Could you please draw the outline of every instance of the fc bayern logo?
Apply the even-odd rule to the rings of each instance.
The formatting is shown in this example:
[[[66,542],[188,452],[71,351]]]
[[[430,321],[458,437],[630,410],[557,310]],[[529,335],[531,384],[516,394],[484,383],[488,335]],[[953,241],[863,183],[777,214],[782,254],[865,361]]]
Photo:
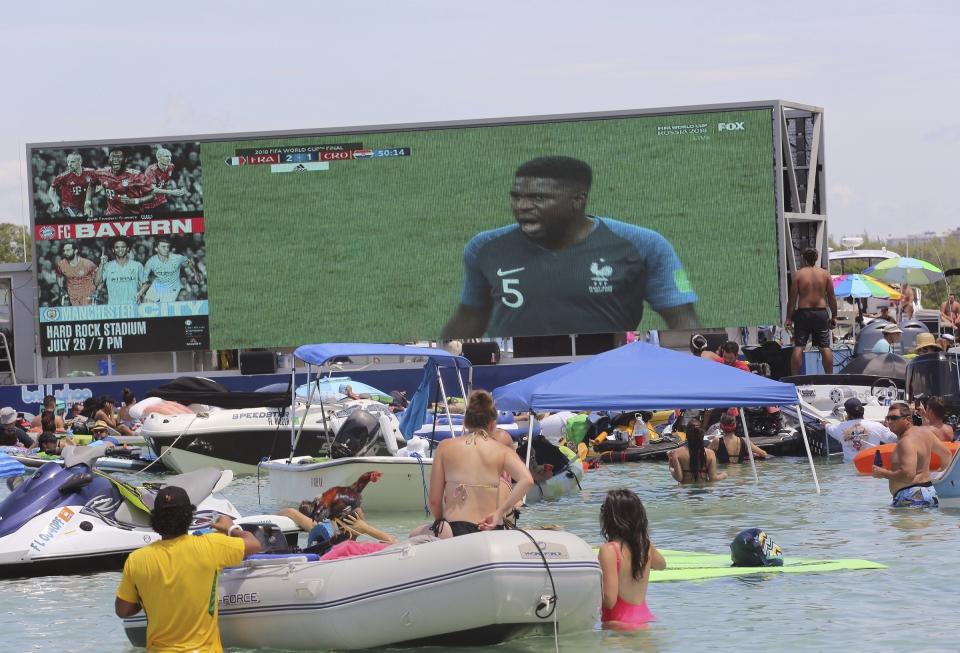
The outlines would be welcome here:
[[[53,227],[49,226],[45,226],[40,229],[39,235],[42,240],[51,240],[54,236],[54,231]]]

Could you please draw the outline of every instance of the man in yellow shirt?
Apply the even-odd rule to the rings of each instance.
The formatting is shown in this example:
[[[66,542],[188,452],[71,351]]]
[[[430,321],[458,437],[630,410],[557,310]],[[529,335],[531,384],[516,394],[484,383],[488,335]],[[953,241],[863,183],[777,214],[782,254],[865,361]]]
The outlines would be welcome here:
[[[120,617],[129,617],[144,609],[149,617],[147,629],[147,650],[152,653],[189,651],[220,652],[222,648],[217,621],[218,609],[217,587],[220,569],[240,563],[244,557],[262,550],[259,541],[250,533],[243,530],[229,517],[222,515],[212,525],[220,533],[194,536],[187,533],[195,510],[185,490],[176,486],[166,486],[158,492],[151,516],[151,527],[163,538],[130,554],[125,563],[115,602],[115,612]]]

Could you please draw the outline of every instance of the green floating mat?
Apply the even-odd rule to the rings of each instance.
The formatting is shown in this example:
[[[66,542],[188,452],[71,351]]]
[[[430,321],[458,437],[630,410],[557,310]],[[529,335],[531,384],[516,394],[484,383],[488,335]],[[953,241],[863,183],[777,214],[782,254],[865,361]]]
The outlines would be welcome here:
[[[784,555],[784,565],[780,567],[732,567],[729,554],[711,554],[671,550],[660,550],[667,562],[667,569],[661,571],[651,570],[650,582],[663,582],[701,580],[724,577],[774,573],[814,573],[874,569],[885,569],[886,565],[866,560],[854,559],[815,560]]]

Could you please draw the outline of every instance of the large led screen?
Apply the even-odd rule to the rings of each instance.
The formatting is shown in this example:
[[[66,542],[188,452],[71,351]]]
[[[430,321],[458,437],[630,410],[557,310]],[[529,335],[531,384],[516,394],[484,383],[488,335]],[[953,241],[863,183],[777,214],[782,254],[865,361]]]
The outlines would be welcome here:
[[[47,356],[199,349],[209,348],[205,229],[199,142],[157,142],[148,144],[35,148],[30,152],[41,354]]]
[[[388,341],[610,332],[642,329],[775,324],[780,318],[780,301],[771,108],[694,113],[433,127],[304,136],[127,145],[122,148],[129,186],[117,186],[118,167],[111,146],[31,149],[41,300],[41,320],[76,329],[99,320],[102,331],[131,318],[157,349],[280,347],[320,341]],[[145,269],[115,307],[104,271],[117,267],[116,238],[128,238],[127,258]],[[89,304],[70,292],[70,274],[78,256],[105,270],[93,278]],[[81,353],[64,344],[68,333],[48,332],[44,354]],[[159,150],[170,169],[156,179]]]

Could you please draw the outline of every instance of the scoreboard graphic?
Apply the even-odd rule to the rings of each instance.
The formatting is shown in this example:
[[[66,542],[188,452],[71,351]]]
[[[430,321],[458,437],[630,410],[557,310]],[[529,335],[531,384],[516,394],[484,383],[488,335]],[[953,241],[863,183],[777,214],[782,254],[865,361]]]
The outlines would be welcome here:
[[[365,148],[363,143],[321,144],[293,147],[238,149],[234,156],[226,157],[225,162],[228,166],[247,166],[270,165],[271,172],[300,172],[329,170],[330,162],[341,162],[411,156],[411,147]]]

